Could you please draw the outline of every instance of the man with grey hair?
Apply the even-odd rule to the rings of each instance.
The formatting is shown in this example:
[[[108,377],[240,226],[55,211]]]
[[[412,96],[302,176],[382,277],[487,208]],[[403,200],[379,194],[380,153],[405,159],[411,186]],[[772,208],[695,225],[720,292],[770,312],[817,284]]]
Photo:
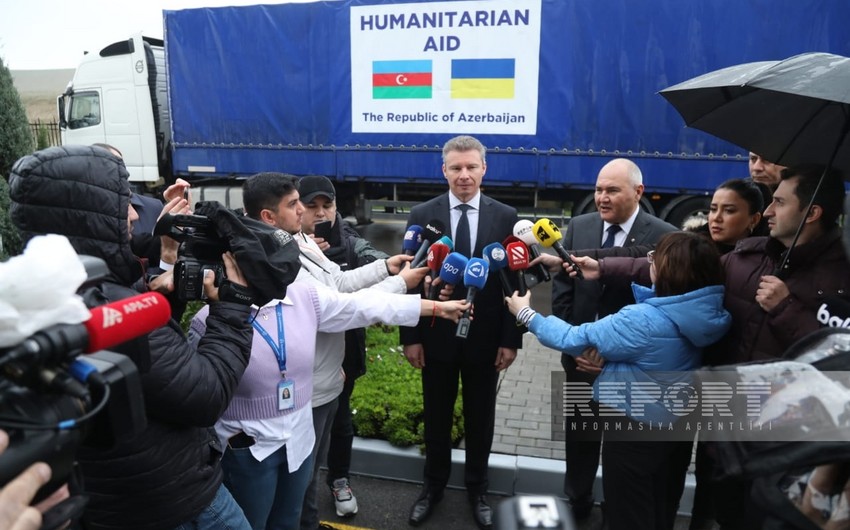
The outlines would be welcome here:
[[[494,430],[496,391],[498,372],[509,367],[522,343],[522,333],[505,307],[500,282],[491,278],[475,296],[475,318],[466,339],[456,338],[456,325],[428,319],[422,319],[417,327],[401,327],[400,336],[408,362],[422,372],[425,450],[424,486],[410,511],[409,524],[416,527],[425,521],[442,498],[451,470],[453,412],[458,390],[458,380],[462,380],[462,388],[466,453],[464,479],[475,523],[480,528],[492,528],[492,513],[485,496],[488,488],[488,463]],[[517,219],[516,210],[482,194],[479,188],[487,169],[485,147],[472,136],[457,136],[444,144],[442,169],[450,191],[411,209],[407,227],[416,224],[422,226],[437,220],[446,227],[446,235],[451,235],[456,250],[467,257],[481,256],[483,247],[511,235]],[[466,289],[458,285],[453,294],[454,298],[465,299]]]
[[[562,244],[567,249],[590,249],[652,245],[664,234],[678,229],[640,209],[640,202],[644,189],[642,174],[638,166],[632,161],[620,158],[609,161],[599,172],[595,189],[595,202],[598,212],[575,216],[569,222]],[[636,302],[627,283],[603,286],[598,280],[586,281],[570,277],[563,272],[553,277],[552,310],[554,315],[574,325],[593,321],[618,311],[625,306]],[[589,516],[594,503],[593,490],[600,454],[601,432],[575,433],[567,431],[565,444],[567,469],[564,488],[576,519],[580,520]],[[587,371],[586,364],[566,354],[562,354],[561,362],[568,382],[583,382],[591,386],[598,372]],[[591,404],[595,414],[599,410],[595,401]],[[586,352],[587,356],[592,356],[594,352]]]

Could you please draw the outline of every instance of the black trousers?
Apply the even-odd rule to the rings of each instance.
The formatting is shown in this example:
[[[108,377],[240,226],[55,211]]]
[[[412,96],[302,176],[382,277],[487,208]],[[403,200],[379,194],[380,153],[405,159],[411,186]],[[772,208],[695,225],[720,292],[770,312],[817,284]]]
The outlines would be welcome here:
[[[330,439],[327,460],[328,471],[327,476],[327,483],[330,487],[334,480],[341,478],[349,478],[354,433],[350,403],[350,399],[356,379],[347,375],[344,385],[343,390],[338,399],[338,407],[333,422]]]
[[[465,449],[466,454],[464,480],[469,496],[486,494],[488,486],[488,463],[494,430],[496,391],[498,374],[492,362],[470,361],[461,357],[453,361],[436,361],[428,358],[422,372],[424,410],[425,452],[426,459],[424,473],[425,487],[440,492],[447,484],[451,470],[451,435],[454,405],[457,397],[459,379],[462,385]]]
[[[689,461],[692,441],[616,441],[606,439],[602,449],[603,485],[606,507],[606,516],[610,530],[669,530],[673,528],[687,469],[687,464],[682,465],[684,460]]]
[[[566,471],[564,482],[564,492],[568,498],[576,507],[593,502],[593,487],[599,465],[602,435],[601,431],[591,432],[584,432],[580,434],[573,433],[567,428],[565,435],[565,449]],[[574,359],[570,356],[562,354],[561,363],[566,373],[566,381],[571,382],[583,382],[591,386],[597,376],[577,371]],[[593,401],[589,404],[594,416],[598,417],[599,407],[597,401]]]

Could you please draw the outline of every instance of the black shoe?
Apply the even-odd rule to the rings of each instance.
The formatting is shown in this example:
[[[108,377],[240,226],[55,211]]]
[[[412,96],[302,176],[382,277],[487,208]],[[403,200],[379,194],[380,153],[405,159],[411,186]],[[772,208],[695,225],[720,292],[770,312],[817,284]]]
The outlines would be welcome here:
[[[412,526],[418,526],[426,520],[431,514],[434,508],[443,498],[443,492],[430,490],[425,489],[420,495],[412,507],[410,513],[408,523]]]
[[[473,518],[478,528],[485,530],[493,528],[492,521],[492,511],[484,495],[480,495],[471,498],[470,501]]]
[[[591,497],[585,497],[583,498],[574,500],[570,499],[567,501],[572,513],[574,520],[578,522],[588,518],[591,514],[591,511],[594,505],[594,499]]]

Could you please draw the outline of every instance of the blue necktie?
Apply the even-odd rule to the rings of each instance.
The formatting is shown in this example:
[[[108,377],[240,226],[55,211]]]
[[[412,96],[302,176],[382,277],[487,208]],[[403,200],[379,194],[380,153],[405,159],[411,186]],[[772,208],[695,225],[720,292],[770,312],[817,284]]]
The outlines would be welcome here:
[[[615,242],[615,238],[617,234],[622,228],[618,225],[611,225],[607,230],[608,234],[607,237],[603,243],[601,248],[609,248],[613,247]]]
[[[470,230],[467,213],[471,206],[467,204],[461,204],[456,207],[461,213],[456,229],[454,245],[454,250],[467,258],[471,256],[471,241]]]

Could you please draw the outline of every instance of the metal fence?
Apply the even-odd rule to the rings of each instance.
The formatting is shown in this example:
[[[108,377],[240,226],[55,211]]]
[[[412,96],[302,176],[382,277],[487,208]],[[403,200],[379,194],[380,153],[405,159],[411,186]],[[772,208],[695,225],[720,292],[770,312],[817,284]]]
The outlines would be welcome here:
[[[35,122],[30,122],[30,128],[35,144],[38,148],[42,148],[61,145],[61,137],[58,122],[45,122],[38,120]]]

